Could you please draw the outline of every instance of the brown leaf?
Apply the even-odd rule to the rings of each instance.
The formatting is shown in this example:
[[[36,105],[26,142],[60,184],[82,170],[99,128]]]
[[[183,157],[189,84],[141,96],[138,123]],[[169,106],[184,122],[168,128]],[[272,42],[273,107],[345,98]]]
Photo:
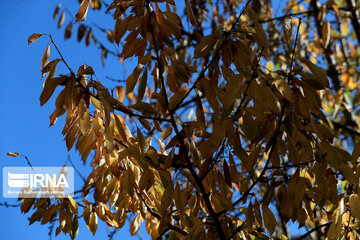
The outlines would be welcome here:
[[[323,87],[327,87],[328,88],[330,87],[329,82],[327,78],[327,74],[325,70],[317,66],[307,59],[305,58],[301,58],[301,61],[304,62],[311,71],[313,73],[317,76],[318,81],[320,81]]]
[[[169,127],[165,129],[164,130],[161,134],[161,137],[162,141],[163,141],[171,135],[172,131],[172,127]]]
[[[32,44],[33,43],[40,38],[43,34],[39,33],[35,33],[31,35],[28,39],[28,45]]]
[[[118,86],[116,87],[116,91],[117,97],[119,102],[122,102],[124,98],[125,94],[125,88],[122,86]]]
[[[90,28],[86,36],[85,41],[86,46],[89,46],[91,42],[92,36],[92,32],[91,28]]]
[[[55,9],[53,15],[53,16],[54,21],[57,17],[58,16],[61,5],[62,4],[58,4]]]
[[[70,22],[67,26],[65,30],[65,40],[71,37],[72,31],[72,22]]]
[[[189,0],[185,0],[185,4],[188,16],[191,24],[196,28],[198,27],[197,22],[192,9],[190,4]]]
[[[7,152],[7,155],[11,157],[17,157],[21,156],[21,154],[17,152],[13,153],[11,152]]]
[[[59,19],[57,27],[60,28],[62,28],[60,27],[64,24],[65,18],[65,13],[63,10],[62,12]]]
[[[77,36],[77,41],[80,42],[85,35],[87,28],[86,26],[81,24],[78,29]]]
[[[96,212],[92,212],[90,215],[88,224],[87,225],[88,228],[92,233],[94,236],[97,230],[98,218]]]
[[[44,74],[43,70],[48,63],[49,63],[50,53],[50,43],[45,50],[45,51],[42,57],[41,62],[41,71],[43,72],[42,76],[42,78]]]
[[[81,21],[85,21],[86,19],[87,14],[90,1],[91,0],[83,0],[77,13],[75,17],[76,18],[76,22]]]
[[[267,205],[263,204],[262,203],[263,217],[265,227],[269,230],[270,234],[273,234],[277,225],[277,223],[274,215]]]

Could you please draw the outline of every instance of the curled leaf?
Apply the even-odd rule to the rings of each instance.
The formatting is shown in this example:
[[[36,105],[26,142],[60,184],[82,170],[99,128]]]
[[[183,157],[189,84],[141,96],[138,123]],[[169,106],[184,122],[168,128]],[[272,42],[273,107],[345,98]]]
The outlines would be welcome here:
[[[42,57],[41,62],[41,70],[43,73],[42,78],[44,74],[43,70],[48,63],[49,63],[50,53],[50,43],[45,50],[45,51]]]
[[[43,34],[39,33],[35,33],[31,35],[28,39],[28,45],[32,44],[33,43],[40,38]]]
[[[17,157],[21,156],[21,154],[17,152],[13,153],[11,152],[7,152],[7,155],[11,157]]]

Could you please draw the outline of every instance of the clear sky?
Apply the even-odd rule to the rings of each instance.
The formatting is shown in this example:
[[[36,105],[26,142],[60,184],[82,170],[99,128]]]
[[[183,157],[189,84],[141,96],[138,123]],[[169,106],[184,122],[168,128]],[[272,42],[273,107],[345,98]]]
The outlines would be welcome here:
[[[92,47],[86,48],[84,43],[76,43],[74,35],[71,40],[64,41],[64,29],[71,20],[67,17],[61,30],[57,30],[57,22],[52,20],[52,14],[58,2],[65,2],[66,7],[75,15],[79,5],[75,0],[60,1],[36,0],[28,1],[24,0],[2,1],[0,5],[0,25],[1,29],[0,46],[1,51],[0,58],[1,83],[0,98],[0,122],[2,127],[0,137],[0,167],[1,173],[0,184],[3,185],[2,174],[3,167],[16,166],[28,166],[23,158],[13,158],[6,156],[7,151],[18,152],[28,156],[33,166],[62,166],[66,161],[68,154],[61,132],[64,124],[64,117],[60,117],[55,125],[49,129],[49,117],[54,109],[54,101],[53,97],[45,106],[40,107],[39,97],[42,90],[40,63],[41,57],[49,41],[47,37],[42,38],[32,45],[27,46],[27,38],[35,32],[52,34],[54,39],[69,65],[76,71],[79,66],[85,63],[93,67],[98,77],[102,79],[104,86],[113,86],[112,82],[104,80],[106,75],[115,78],[124,78],[124,69],[115,58],[109,55],[106,64],[114,64],[110,72],[105,72],[105,68],[101,67],[100,52]],[[26,238],[49,239],[48,232],[48,225],[41,225],[37,222],[28,227],[28,218],[31,214],[22,215],[19,208],[6,208],[0,206],[0,214],[2,218],[0,228],[0,238],[17,240]],[[107,23],[113,24],[111,17],[95,18],[97,14],[89,10],[88,19],[89,23],[95,22],[101,26]],[[82,164],[77,153],[71,150],[70,155],[77,168],[86,176],[91,169]],[[93,239],[92,235],[85,225],[84,219],[79,219],[80,229],[77,239]],[[110,231],[106,225],[100,221],[95,238],[104,239]],[[130,237],[128,223],[115,235],[115,239]],[[1,192],[0,197],[0,203],[17,204],[16,199],[4,199]],[[76,175],[74,188],[79,189],[82,185],[82,180]],[[57,73],[68,73],[63,65],[59,63]],[[52,46],[50,60],[59,57]],[[55,239],[71,239],[62,233]],[[141,227],[140,234],[147,240],[145,230]],[[53,230],[52,239],[56,238]],[[78,27],[74,26],[74,31]],[[76,31],[72,33],[76,35]]]

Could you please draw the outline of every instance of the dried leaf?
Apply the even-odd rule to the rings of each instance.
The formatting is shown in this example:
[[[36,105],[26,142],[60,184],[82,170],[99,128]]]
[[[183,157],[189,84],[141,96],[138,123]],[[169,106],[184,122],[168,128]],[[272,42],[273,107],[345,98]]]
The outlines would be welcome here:
[[[43,34],[39,33],[35,33],[31,35],[28,39],[28,45],[32,44],[33,43],[40,38]]]
[[[97,230],[98,220],[98,218],[96,212],[91,212],[89,217],[89,221],[87,225],[88,228],[92,233],[94,236]]]
[[[172,127],[168,127],[165,129],[164,130],[161,134],[161,137],[162,141],[163,141],[171,135],[172,131]]]
[[[326,49],[328,47],[330,40],[330,23],[331,22],[327,21],[323,24],[322,31],[322,35],[324,47]]]
[[[75,17],[76,18],[76,22],[81,21],[85,21],[86,19],[87,14],[90,1],[91,0],[83,0],[77,13]]]
[[[53,15],[53,16],[54,21],[57,17],[58,16],[61,5],[62,4],[58,4],[55,9]]]
[[[141,78],[140,77],[140,82],[138,88],[138,101],[140,101],[141,102],[144,96],[145,91],[147,84],[147,77],[148,73],[147,68],[146,68]]]
[[[349,205],[351,210],[351,214],[358,219],[360,219],[360,196],[356,194],[351,194],[350,198],[349,199]]]
[[[325,70],[317,66],[310,61],[304,58],[301,58],[301,61],[304,62],[311,71],[313,73],[317,76],[318,79],[321,83],[323,87],[327,87],[328,88],[330,87],[329,82],[327,78],[327,74]]]
[[[187,14],[189,18],[191,24],[196,28],[198,28],[197,22],[192,9],[190,4],[189,0],[185,0],[185,4],[187,12]]]
[[[63,25],[65,21],[65,13],[63,10],[62,12],[59,19],[57,27],[60,28],[61,28],[62,24]]]
[[[21,156],[21,154],[17,152],[13,153],[11,152],[7,152],[7,155],[11,157],[17,157]]]
[[[45,50],[45,51],[42,57],[41,62],[41,71],[43,72],[42,76],[42,78],[44,74],[43,70],[48,63],[49,63],[50,53],[50,43]]]
[[[118,86],[116,87],[116,91],[117,97],[119,102],[122,102],[124,98],[125,94],[125,88],[122,86]]]
[[[72,22],[70,22],[67,26],[65,30],[65,38],[64,36],[65,40],[71,38],[72,30]]]
[[[277,224],[276,219],[274,215],[267,205],[263,204],[262,203],[263,218],[265,227],[267,228],[271,235],[272,234],[275,232],[276,226]]]
[[[78,219],[77,215],[74,215],[73,218],[70,231],[69,233],[72,240],[76,238],[78,234],[79,230],[79,226]]]

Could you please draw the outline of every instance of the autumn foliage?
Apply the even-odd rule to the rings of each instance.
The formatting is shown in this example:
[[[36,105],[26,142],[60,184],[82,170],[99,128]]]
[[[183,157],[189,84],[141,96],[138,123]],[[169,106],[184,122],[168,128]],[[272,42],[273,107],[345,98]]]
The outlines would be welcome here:
[[[54,16],[60,28],[70,18],[65,30],[65,39],[73,37],[89,46],[99,48],[106,68],[110,71],[113,65],[104,62],[107,54],[115,55],[121,64],[127,64],[133,69],[124,83],[117,83],[113,91],[106,89],[91,66],[69,66],[51,35],[35,33],[29,39],[29,45],[40,38],[50,37],[50,41],[41,60],[41,70],[45,79],[39,103],[43,106],[51,97],[56,98],[54,111],[50,116],[50,125],[55,124],[57,118],[63,115],[66,120],[63,133],[68,150],[76,148],[82,160],[94,167],[78,196],[61,199],[22,199],[22,212],[34,211],[31,220],[45,224],[56,218],[59,223],[56,230],[75,238],[80,224],[85,222],[91,233],[96,234],[98,220],[105,222],[110,228],[120,229],[130,217],[130,231],[133,236],[143,223],[149,235],[154,239],[165,236],[171,239],[267,239],[271,236],[280,239],[294,238],[298,231],[288,227],[291,221],[307,232],[299,238],[312,237],[318,239],[359,239],[360,203],[359,189],[360,165],[358,158],[360,154],[359,105],[360,100],[359,69],[360,26],[358,5],[352,0],[333,0],[279,1],[283,12],[276,11],[270,0],[224,1],[185,0],[175,4],[174,0],[117,0],[111,1],[83,0],[73,19],[61,5],[56,6]],[[113,26],[99,27],[87,22],[88,12],[93,10],[114,16]],[[68,71],[57,75],[56,70],[58,64],[65,64]],[[50,47],[56,49],[58,58],[50,59]],[[77,30],[77,36],[72,36],[73,28]]]

